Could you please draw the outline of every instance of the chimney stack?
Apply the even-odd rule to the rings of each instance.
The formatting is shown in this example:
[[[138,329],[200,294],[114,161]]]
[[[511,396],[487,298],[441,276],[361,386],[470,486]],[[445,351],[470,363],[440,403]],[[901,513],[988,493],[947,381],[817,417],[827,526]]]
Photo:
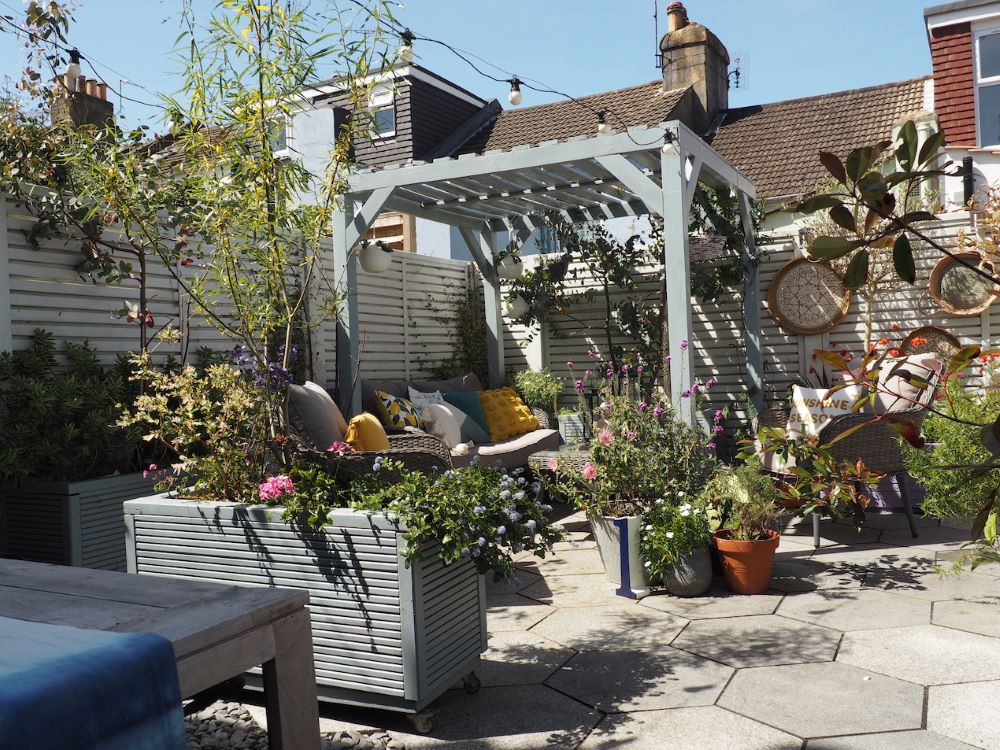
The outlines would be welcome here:
[[[700,24],[688,20],[687,12],[682,2],[671,2],[668,6],[668,31],[660,41],[661,65],[665,90],[692,88],[694,96],[690,120],[687,124],[698,133],[705,133],[720,111],[728,108],[728,68],[730,60],[728,51],[716,35]]]
[[[94,79],[88,79],[80,73],[80,54],[73,49],[70,53],[70,61],[64,74],[56,78],[57,91],[52,104],[50,118],[53,125],[70,120],[75,126],[91,125],[102,127],[113,121],[113,104],[107,100],[107,85]]]

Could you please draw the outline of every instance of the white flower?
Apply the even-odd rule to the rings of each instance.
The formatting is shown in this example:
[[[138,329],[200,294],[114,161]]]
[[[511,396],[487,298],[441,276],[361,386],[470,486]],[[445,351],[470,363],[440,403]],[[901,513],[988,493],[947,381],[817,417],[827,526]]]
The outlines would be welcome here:
[[[649,524],[648,524],[643,527],[643,530],[648,532],[653,530],[653,526]]]
[[[699,508],[694,508],[693,511],[694,514],[697,515],[701,513],[701,509]]]
[[[686,503],[679,506],[679,510],[682,512],[690,510],[692,506]]]
[[[687,517],[690,515],[690,511],[688,510],[684,510],[680,512],[680,515],[683,517]]]
[[[666,538],[668,539],[672,539],[674,536],[674,532],[666,532]]]
[[[678,491],[678,493],[677,493],[679,497],[683,497],[685,494],[685,492],[683,491]]]
[[[644,564],[644,567],[649,568],[651,567],[651,562],[647,560]]]

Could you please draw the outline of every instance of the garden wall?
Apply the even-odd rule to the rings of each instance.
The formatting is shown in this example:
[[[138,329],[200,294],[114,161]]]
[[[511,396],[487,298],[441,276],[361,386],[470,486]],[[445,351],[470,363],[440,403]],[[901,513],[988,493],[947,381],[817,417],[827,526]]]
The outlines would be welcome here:
[[[82,277],[75,269],[83,257],[76,242],[44,238],[36,249],[25,236],[34,224],[33,218],[11,201],[0,199],[0,352],[25,346],[36,327],[52,331],[59,342],[89,340],[106,362],[139,347],[138,325],[112,315],[126,301],[137,301],[137,283],[103,284]],[[361,376],[422,378],[449,364],[454,351],[454,309],[471,292],[474,279],[468,262],[395,252],[391,269],[382,275],[358,272],[361,334]],[[158,344],[157,354],[190,358],[200,346],[222,351],[234,346],[191,303],[168,270],[155,260],[148,269],[149,306],[157,330],[170,321],[187,335],[181,344]],[[336,322],[331,317],[311,331],[316,379],[330,387],[335,383]],[[325,269],[332,284],[332,244]]]

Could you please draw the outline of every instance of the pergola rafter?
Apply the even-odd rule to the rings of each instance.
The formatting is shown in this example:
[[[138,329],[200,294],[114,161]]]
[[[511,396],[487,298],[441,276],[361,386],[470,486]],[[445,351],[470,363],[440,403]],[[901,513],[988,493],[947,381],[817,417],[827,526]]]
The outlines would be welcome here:
[[[748,390],[758,403],[762,395],[759,304],[750,202],[756,195],[752,183],[681,122],[673,121],[657,127],[545,143],[502,151],[439,159],[354,174],[333,222],[334,259],[338,278],[344,278],[349,290],[356,289],[356,258],[352,250],[382,211],[394,210],[457,227],[484,278],[490,384],[497,387],[504,379],[504,354],[500,281],[496,269],[499,232],[508,232],[518,245],[544,224],[545,215],[554,212],[574,223],[654,214],[663,218],[667,298],[671,398],[680,417],[694,423],[694,400],[680,395],[692,386],[694,366],[691,327],[688,215],[698,182],[737,192],[747,243],[743,249]],[[341,405],[352,414],[360,410],[360,391],[354,380],[359,367],[357,296],[349,294],[338,319],[337,380]],[[675,148],[669,152],[662,150],[668,132]]]

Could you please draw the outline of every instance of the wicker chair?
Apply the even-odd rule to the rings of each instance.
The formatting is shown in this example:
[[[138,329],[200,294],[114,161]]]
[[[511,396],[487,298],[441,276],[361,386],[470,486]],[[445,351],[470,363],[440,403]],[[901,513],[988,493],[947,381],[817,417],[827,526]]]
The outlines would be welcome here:
[[[438,471],[442,472],[452,469],[451,455],[444,443],[436,437],[425,433],[409,432],[387,434],[390,446],[389,450],[379,451],[351,452],[341,456],[334,453],[319,450],[302,437],[293,433],[292,437],[299,453],[316,461],[327,464],[336,471],[339,477],[348,480],[371,472],[376,456],[398,461],[408,470],[428,473]]]
[[[835,416],[819,433],[819,443],[826,446],[839,435],[861,424],[865,426],[830,446],[830,452],[836,460],[851,462],[860,458],[868,469],[894,477],[898,486],[911,533],[915,539],[918,535],[915,524],[912,502],[904,480],[900,476],[906,469],[904,454],[895,431],[886,421],[872,421],[872,414],[856,413]],[[788,421],[789,411],[783,408],[772,408],[760,413],[757,423],[758,427],[775,427],[784,428]],[[904,420],[913,423],[919,432],[926,414],[925,409],[917,407],[892,412],[893,421]],[[819,547],[819,515],[813,514],[814,544]]]

